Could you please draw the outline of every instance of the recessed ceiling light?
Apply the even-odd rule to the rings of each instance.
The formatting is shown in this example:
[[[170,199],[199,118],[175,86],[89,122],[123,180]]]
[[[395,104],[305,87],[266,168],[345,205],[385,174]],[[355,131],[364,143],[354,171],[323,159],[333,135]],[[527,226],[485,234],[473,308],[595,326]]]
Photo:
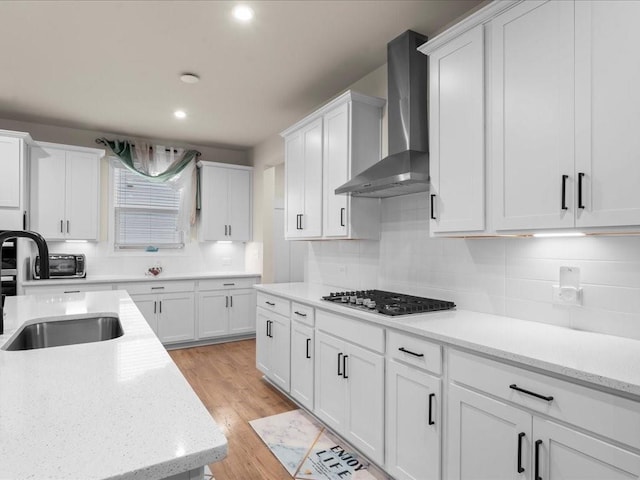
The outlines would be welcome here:
[[[200,80],[198,75],[191,73],[185,73],[180,76],[180,80],[185,83],[192,84],[196,83]]]
[[[185,112],[182,110],[177,110],[174,112],[174,116],[177,118],[182,119],[186,118],[186,112]]]
[[[254,16],[254,11],[248,5],[239,4],[234,7],[233,11],[233,15],[238,21],[245,22],[249,22]]]

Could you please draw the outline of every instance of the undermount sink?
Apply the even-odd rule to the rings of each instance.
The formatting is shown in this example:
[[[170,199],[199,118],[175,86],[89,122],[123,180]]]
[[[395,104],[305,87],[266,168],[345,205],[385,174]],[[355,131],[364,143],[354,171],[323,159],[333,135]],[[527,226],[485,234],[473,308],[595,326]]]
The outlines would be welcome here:
[[[104,341],[120,337],[124,334],[119,318],[112,316],[85,316],[64,320],[48,320],[24,326],[3,349],[10,351],[25,350],[69,345]]]

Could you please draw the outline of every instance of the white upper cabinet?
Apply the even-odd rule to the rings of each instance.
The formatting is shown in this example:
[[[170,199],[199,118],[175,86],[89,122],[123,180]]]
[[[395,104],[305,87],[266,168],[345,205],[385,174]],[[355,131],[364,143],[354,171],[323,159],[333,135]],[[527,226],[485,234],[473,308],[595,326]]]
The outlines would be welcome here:
[[[353,176],[377,162],[381,155],[381,124],[383,100],[348,91],[282,133],[285,141],[285,235],[287,239],[352,238],[379,238],[379,199],[360,198],[334,194],[335,189],[345,183]]]
[[[433,51],[420,49],[429,55],[430,108],[429,112],[430,138],[430,233],[483,231],[485,226],[484,127],[484,27],[479,25]]]
[[[577,190],[576,213],[576,226],[585,227],[640,225],[640,134],[640,92],[637,87],[640,83],[640,54],[638,50],[640,43],[640,1],[579,1],[575,3],[576,135],[576,167],[574,175]]]
[[[200,241],[218,241],[222,240],[247,242],[251,239],[252,168],[209,162],[200,162],[201,172],[201,192]]]
[[[492,55],[493,171],[493,190],[494,224],[496,230],[513,230],[572,227],[574,223],[573,183],[574,149],[573,131],[574,127],[574,33],[573,1],[527,1],[519,4],[492,20]]]
[[[0,230],[22,230],[28,227],[26,214],[28,209],[27,166],[26,162],[28,154],[27,146],[32,140],[27,133],[0,130],[0,178]]]
[[[31,150],[31,228],[39,232],[48,240],[98,240],[100,181],[100,160],[104,155],[104,150],[38,142]]]

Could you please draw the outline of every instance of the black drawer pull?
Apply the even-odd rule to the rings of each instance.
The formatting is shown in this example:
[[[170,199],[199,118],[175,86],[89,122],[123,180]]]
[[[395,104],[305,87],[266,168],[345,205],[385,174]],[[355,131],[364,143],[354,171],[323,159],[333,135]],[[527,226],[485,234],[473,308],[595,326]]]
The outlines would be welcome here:
[[[508,387],[519,392],[527,394],[546,401],[549,402],[553,401],[554,397],[552,396],[545,396],[519,387],[515,384],[512,384]]]
[[[345,209],[343,206],[340,211],[340,226],[344,227],[345,225],[344,215],[345,213]]]
[[[566,204],[566,182],[568,178],[568,175],[562,175],[562,190],[561,209],[564,210],[568,210],[568,208]]]
[[[337,358],[338,356],[338,362],[337,372],[338,376],[342,376],[343,374],[343,372],[341,370],[341,359],[343,355],[342,353],[338,353]]]
[[[236,284],[234,283],[223,283],[223,286],[233,286]]]
[[[344,379],[348,379],[349,378],[347,374],[347,361],[348,355],[344,355],[343,358],[343,373],[342,375]]]
[[[522,473],[526,470],[522,467],[522,440],[525,436],[525,432],[520,432],[518,435],[518,444],[517,465],[517,471],[518,473]]]
[[[266,304],[271,306],[275,306],[275,303],[269,302],[270,301],[265,301]]]
[[[435,194],[431,194],[430,197],[430,218],[436,220],[436,218],[434,208],[434,201],[436,196]]]
[[[166,288],[163,286],[160,286],[156,287],[151,287],[151,290],[160,290]]]
[[[297,311],[294,311],[294,314],[298,315],[302,317],[307,317],[307,314],[302,313]]]
[[[306,357],[307,359],[311,359],[310,352],[310,343],[311,339],[309,338],[307,338],[306,341]]]
[[[80,290],[72,290],[70,291],[64,291],[63,293],[67,294],[70,293],[80,293]]]
[[[424,354],[419,354],[406,349],[403,347],[399,347],[398,350],[405,353],[412,355],[416,357],[424,357]]]
[[[428,424],[430,425],[434,425],[435,423],[432,416],[433,414],[433,400],[435,397],[435,393],[431,393],[430,395],[429,393],[429,415]]]
[[[537,440],[535,443],[535,455],[534,476],[534,480],[542,480],[542,478],[539,474],[539,460],[540,454],[539,449],[541,444],[543,443],[542,440]]]

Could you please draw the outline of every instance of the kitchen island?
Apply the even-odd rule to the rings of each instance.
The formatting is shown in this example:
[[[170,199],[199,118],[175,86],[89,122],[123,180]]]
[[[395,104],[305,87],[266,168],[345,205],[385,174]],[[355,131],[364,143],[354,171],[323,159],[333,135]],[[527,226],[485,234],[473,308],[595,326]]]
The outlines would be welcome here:
[[[0,478],[106,479],[111,478],[192,480],[202,478],[204,465],[221,460],[227,453],[227,440],[174,363],[126,292],[122,291],[104,291],[56,295],[31,295],[6,298],[5,333],[0,338]],[[21,351],[7,351],[3,348],[23,325],[45,318],[73,318],[88,314],[105,314],[119,317],[124,333],[121,337],[105,341]]]

